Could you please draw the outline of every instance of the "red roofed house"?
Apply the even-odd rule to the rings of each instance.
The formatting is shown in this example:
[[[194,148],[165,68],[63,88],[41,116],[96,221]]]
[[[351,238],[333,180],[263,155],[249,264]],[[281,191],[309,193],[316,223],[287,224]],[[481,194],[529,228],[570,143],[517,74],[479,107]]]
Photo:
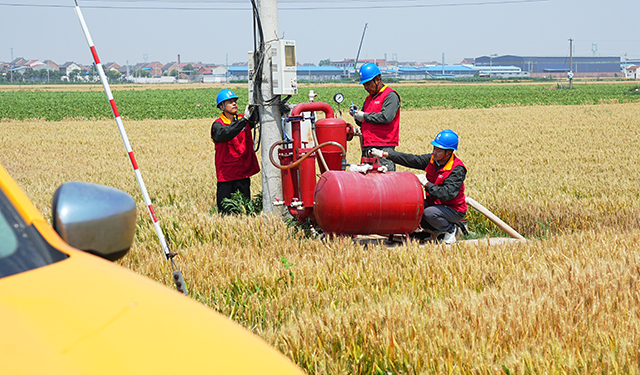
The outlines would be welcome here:
[[[625,77],[627,78],[636,79],[640,79],[640,65],[633,65],[635,66],[630,66],[625,69]]]
[[[161,77],[162,75],[162,69],[164,65],[162,63],[158,62],[153,62],[145,65],[144,70],[148,70],[154,78],[155,77]]]

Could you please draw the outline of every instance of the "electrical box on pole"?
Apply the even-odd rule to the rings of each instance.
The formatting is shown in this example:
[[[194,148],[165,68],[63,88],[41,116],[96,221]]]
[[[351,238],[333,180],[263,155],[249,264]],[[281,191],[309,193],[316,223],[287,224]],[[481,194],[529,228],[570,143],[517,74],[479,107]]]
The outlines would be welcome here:
[[[271,57],[272,85],[274,95],[294,95],[298,93],[297,78],[297,67],[295,45],[295,41],[289,40],[279,40],[270,43],[272,56]]]

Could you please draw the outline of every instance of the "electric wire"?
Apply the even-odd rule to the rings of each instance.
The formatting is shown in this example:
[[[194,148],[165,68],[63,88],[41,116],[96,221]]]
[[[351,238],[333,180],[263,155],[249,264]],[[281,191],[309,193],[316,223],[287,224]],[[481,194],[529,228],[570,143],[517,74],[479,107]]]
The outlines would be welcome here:
[[[277,8],[281,11],[297,11],[320,10],[354,10],[377,9],[418,8],[458,7],[473,6],[483,6],[513,4],[520,4],[546,2],[551,0],[509,0],[487,1],[463,3],[410,4],[397,4],[399,2],[385,1],[393,5],[370,5],[374,3],[380,3],[383,1],[367,0],[358,0],[364,4],[355,6],[351,5],[331,5],[327,6],[323,5],[307,6],[286,6]],[[131,6],[109,5],[86,5],[82,8],[99,9],[117,9],[140,10],[161,10],[204,11],[244,11],[251,9],[247,7],[206,7],[170,6]],[[50,4],[7,3],[0,3],[0,6],[29,7],[50,8],[74,8],[70,5]],[[343,4],[347,1],[338,3]]]
[[[252,57],[253,59],[254,72],[252,77],[250,77],[250,82],[253,82],[253,103],[260,103],[262,100],[262,71],[264,56],[264,37],[263,30],[257,7],[255,0],[251,0],[251,2],[253,13],[254,35],[254,52]],[[260,123],[254,127],[253,136],[254,143],[253,148],[254,153],[259,152],[262,135],[262,124]]]

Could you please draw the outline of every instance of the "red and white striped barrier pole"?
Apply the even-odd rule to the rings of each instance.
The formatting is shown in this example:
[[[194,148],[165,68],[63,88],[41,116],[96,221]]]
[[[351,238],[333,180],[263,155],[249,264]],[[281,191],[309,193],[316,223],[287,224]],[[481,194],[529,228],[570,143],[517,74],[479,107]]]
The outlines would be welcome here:
[[[146,205],[161,245],[163,251],[167,260],[171,260],[173,271],[173,276],[177,289],[187,295],[186,286],[181,272],[177,268],[172,258],[177,254],[170,252],[166,240],[154,211],[146,188],[136,161],[123,124],[115,103],[111,90],[88,29],[81,11],[76,0],[75,1],[76,6],[75,10],[83,31],[85,37],[90,48],[93,58],[107,97],[113,112],[114,117],[127,152]]]

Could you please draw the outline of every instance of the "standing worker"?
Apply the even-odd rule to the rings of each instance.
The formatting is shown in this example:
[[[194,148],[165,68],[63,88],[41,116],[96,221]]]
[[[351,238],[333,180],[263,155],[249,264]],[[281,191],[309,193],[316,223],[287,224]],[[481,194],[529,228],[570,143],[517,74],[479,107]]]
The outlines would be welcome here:
[[[374,147],[383,151],[394,151],[399,142],[400,98],[397,92],[390,88],[382,82],[380,69],[372,63],[366,63],[360,67],[360,82],[369,94],[363,103],[363,110],[359,110],[355,105],[350,111],[357,124],[361,126],[362,138],[362,157],[369,157],[369,151]],[[386,166],[388,171],[395,171],[395,164],[391,160],[384,158],[379,158],[380,165]]]
[[[375,148],[371,149],[371,155],[388,158],[398,164],[411,168],[425,170],[426,174],[417,176],[426,191],[425,206],[421,226],[425,229],[433,231],[437,234],[444,233],[443,242],[451,244],[456,242],[457,228],[455,224],[459,222],[465,217],[467,210],[464,181],[467,171],[462,161],[455,156],[454,151],[458,149],[458,135],[450,129],[446,129],[437,134],[436,138],[431,142],[434,151],[430,154],[416,155],[394,151],[385,151]]]
[[[250,177],[260,171],[259,163],[253,149],[253,141],[251,130],[258,123],[258,113],[253,111],[250,105],[246,107],[244,115],[238,115],[238,106],[237,102],[238,96],[228,89],[222,89],[217,96],[217,105],[222,111],[221,116],[212,123],[211,132],[211,138],[215,145],[215,165],[217,181],[216,199],[218,212],[225,214],[230,212],[223,207],[222,202],[225,198],[229,198],[237,191],[241,192],[246,198],[251,198],[250,185]]]

